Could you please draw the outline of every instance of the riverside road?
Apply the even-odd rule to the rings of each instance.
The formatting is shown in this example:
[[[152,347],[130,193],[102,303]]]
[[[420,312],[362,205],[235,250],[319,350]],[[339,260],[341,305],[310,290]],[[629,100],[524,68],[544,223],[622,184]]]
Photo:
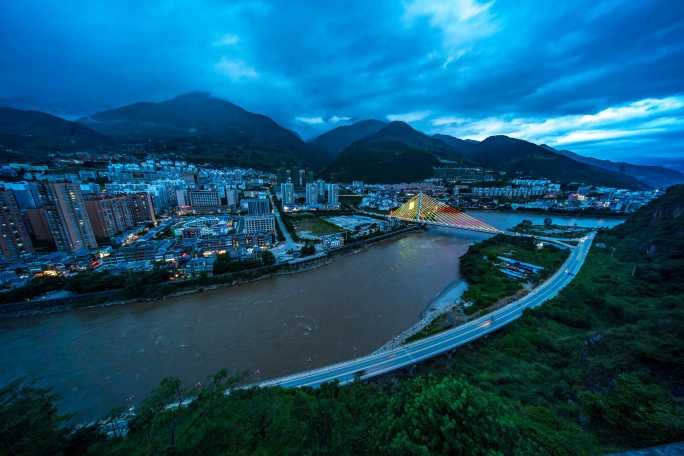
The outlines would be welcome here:
[[[585,261],[594,237],[593,233],[579,240],[577,247],[570,247],[571,253],[559,270],[552,276],[525,296],[501,308],[467,323],[427,338],[384,352],[371,355],[313,370],[266,381],[252,386],[315,387],[336,380],[343,384],[358,379],[368,379],[389,372],[407,367],[423,360],[437,356],[495,331],[521,317],[526,309],[533,308],[556,296],[560,290],[570,283]]]

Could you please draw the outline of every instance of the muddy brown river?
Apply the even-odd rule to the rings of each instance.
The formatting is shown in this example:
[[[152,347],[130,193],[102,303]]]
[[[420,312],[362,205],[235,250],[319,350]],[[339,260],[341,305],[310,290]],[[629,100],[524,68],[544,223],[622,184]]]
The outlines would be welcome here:
[[[187,385],[202,381],[223,367],[230,373],[247,373],[251,382],[325,365],[369,353],[414,323],[420,314],[443,289],[459,279],[459,258],[472,242],[483,239],[482,235],[432,228],[425,232],[410,234],[375,245],[362,252],[334,258],[330,264],[310,271],[270,278],[243,286],[215,290],[156,302],[140,303],[0,321],[0,385],[22,376],[36,377],[43,384],[52,386],[63,398],[60,406],[63,411],[76,413],[76,420],[83,421],[99,418],[117,405],[135,405],[166,376],[178,376]],[[541,221],[544,216],[472,212],[475,217],[501,228],[513,226],[523,218]],[[617,224],[617,219],[580,219],[553,217],[554,221],[589,226]]]

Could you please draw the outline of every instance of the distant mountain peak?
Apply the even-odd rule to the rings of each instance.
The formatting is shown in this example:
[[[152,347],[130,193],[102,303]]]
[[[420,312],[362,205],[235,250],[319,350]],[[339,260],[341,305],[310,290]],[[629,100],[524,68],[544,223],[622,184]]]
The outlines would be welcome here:
[[[640,165],[624,162],[607,160],[584,156],[567,150],[560,150],[544,145],[545,148],[559,155],[567,157],[580,163],[582,163],[609,171],[619,173],[630,176],[651,187],[661,188],[684,182],[684,175],[676,170],[654,165]]]
[[[448,160],[460,163],[466,162],[460,152],[441,140],[427,135],[413,128],[404,122],[394,120],[373,134],[352,143],[340,153],[328,169],[328,174],[335,180],[348,181],[359,179],[367,182],[380,183],[414,182],[434,176],[434,167],[439,165],[440,160]]]
[[[193,99],[201,99],[214,98],[209,91],[191,91],[186,93],[180,94],[172,98],[172,100]]]
[[[514,138],[504,135],[497,135],[491,136],[478,143],[473,143],[444,135],[435,136],[460,151],[469,159],[485,167],[507,172],[510,176],[526,176],[538,178],[548,178],[562,183],[579,182],[623,188],[640,188],[644,186],[632,176],[577,161],[547,146],[541,146],[525,140]]]
[[[402,121],[392,121],[381,130],[385,133],[394,134],[401,134],[406,133],[413,134],[417,133],[423,135],[422,133],[412,127],[407,123]]]
[[[327,154],[329,159],[333,159],[343,150],[355,141],[365,138],[376,133],[387,125],[387,123],[379,120],[371,119],[360,120],[351,124],[336,127],[314,138],[311,142],[323,148]]]
[[[533,144],[521,139],[514,138],[504,135],[494,135],[486,138],[481,142],[484,143],[500,143],[513,142],[526,143]]]
[[[31,110],[22,110],[3,106],[0,110],[0,144],[15,148],[27,150],[76,150],[80,148],[96,147],[106,145],[109,141],[106,137],[83,125],[43,112]]]
[[[352,124],[346,126],[359,125],[365,125],[372,124],[385,125],[388,123],[386,122],[381,120],[373,119],[364,119],[356,121]]]
[[[157,144],[174,144],[178,141],[193,142],[201,147],[188,148],[182,154],[191,156],[193,150],[202,150],[203,155],[218,163],[267,168],[282,166],[309,166],[321,159],[312,146],[303,142],[297,134],[282,127],[265,115],[250,112],[235,104],[202,91],[193,91],[164,101],[135,103],[114,109],[97,113],[79,121],[98,131],[124,141],[151,141]]]

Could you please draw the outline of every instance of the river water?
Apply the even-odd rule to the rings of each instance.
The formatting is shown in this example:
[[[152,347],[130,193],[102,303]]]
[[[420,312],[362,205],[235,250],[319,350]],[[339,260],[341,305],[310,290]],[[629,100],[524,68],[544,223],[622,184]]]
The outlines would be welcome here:
[[[334,258],[331,264],[309,271],[270,278],[238,287],[220,289],[156,302],[140,303],[0,321],[0,386],[22,376],[38,378],[40,383],[51,386],[62,396],[61,410],[76,413],[76,421],[91,420],[102,416],[116,406],[137,404],[166,376],[177,376],[187,385],[202,381],[223,367],[230,373],[245,373],[251,382],[313,368],[367,354],[413,324],[420,314],[443,289],[459,280],[459,258],[473,242],[485,236],[432,227],[426,231],[379,243],[362,252]],[[541,224],[543,215],[474,211],[470,214],[501,229],[511,228],[525,217]],[[616,219],[553,217],[554,223],[589,226],[610,226],[621,222]]]

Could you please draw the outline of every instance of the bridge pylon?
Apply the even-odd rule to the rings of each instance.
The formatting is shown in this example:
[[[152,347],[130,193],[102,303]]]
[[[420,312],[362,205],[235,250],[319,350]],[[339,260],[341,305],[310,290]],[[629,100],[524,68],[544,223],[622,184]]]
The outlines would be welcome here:
[[[416,215],[416,219],[417,221],[421,221],[421,215],[423,196],[423,192],[420,192],[418,195],[418,205]]]
[[[420,192],[395,210],[391,211],[389,217],[411,222],[425,224],[430,224],[473,231],[492,233],[498,233],[502,231],[473,217],[458,209],[441,202],[421,192]]]

